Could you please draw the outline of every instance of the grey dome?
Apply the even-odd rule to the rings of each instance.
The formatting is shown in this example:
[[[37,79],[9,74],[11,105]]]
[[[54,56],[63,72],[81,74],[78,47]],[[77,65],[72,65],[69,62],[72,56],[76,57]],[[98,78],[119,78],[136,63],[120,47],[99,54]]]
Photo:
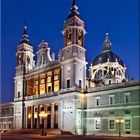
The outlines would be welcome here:
[[[100,54],[96,56],[92,64],[92,65],[96,65],[101,64],[108,62],[116,62],[116,61],[121,65],[124,67],[124,63],[123,62],[120,58],[119,56],[118,56],[110,50],[106,51],[104,51]]]

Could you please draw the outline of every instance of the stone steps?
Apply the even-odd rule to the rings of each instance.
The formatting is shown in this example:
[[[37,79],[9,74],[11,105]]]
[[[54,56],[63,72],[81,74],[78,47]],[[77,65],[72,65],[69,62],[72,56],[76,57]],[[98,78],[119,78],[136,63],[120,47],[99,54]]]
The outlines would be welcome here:
[[[5,133],[6,134],[42,134],[42,129],[24,129],[22,130],[15,130],[11,131],[13,130],[5,132],[3,134]],[[44,129],[44,133],[47,133],[47,135],[61,135],[61,130],[57,129]]]

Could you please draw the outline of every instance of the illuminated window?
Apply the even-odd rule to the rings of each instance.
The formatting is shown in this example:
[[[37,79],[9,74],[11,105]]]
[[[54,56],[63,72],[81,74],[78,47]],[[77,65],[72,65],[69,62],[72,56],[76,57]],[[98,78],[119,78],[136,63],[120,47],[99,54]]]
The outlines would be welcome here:
[[[51,77],[48,77],[47,79],[47,83],[50,83],[51,81]]]
[[[38,86],[38,81],[35,81],[35,85]]]
[[[41,84],[44,84],[45,83],[45,79],[41,79]]]
[[[27,83],[27,92],[28,96],[31,96],[33,93],[33,78],[32,78],[28,80]]]
[[[59,82],[59,77],[60,69],[56,69],[55,71],[54,69],[54,92],[59,91],[60,87]]]
[[[38,93],[38,79],[36,78],[34,82],[34,94],[37,95]]]
[[[52,74],[52,72],[50,71],[46,73],[48,74],[46,75],[51,76]]]
[[[58,91],[59,89],[59,81],[54,81],[54,92]]]
[[[37,95],[38,93],[38,86],[35,86],[34,89],[34,94]]]
[[[55,75],[54,78],[54,92],[58,91],[59,89],[59,75]],[[60,74],[57,72],[60,72],[55,70],[54,74]]]
[[[52,77],[50,76],[48,77],[47,78],[47,92],[51,92],[52,90]],[[51,74],[50,71],[49,74]]]
[[[59,79],[57,74],[55,77],[54,75],[54,79],[55,81]]]
[[[60,70],[59,69],[55,69],[57,70],[54,70],[54,75],[59,75]]]
[[[45,79],[43,78],[44,79],[40,79],[40,94],[44,94],[45,92]]]

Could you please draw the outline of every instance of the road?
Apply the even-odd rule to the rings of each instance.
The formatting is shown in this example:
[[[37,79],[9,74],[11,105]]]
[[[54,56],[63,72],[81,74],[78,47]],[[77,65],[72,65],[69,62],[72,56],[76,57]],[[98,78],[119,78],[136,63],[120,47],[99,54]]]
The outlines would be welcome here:
[[[97,136],[99,137],[95,136],[84,136],[68,135],[63,135],[57,136],[53,135],[41,136],[37,134],[17,134],[5,135],[5,134],[1,136],[1,140],[37,140],[41,139],[52,140],[66,140],[64,139],[71,140],[139,140],[139,138],[135,138],[121,137],[101,137]]]

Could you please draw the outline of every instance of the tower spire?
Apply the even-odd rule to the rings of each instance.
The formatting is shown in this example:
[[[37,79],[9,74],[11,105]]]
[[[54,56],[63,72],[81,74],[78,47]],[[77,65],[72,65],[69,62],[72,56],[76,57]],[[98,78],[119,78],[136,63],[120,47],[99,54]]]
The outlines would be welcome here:
[[[104,43],[104,51],[109,50],[111,50],[111,43],[109,39],[109,32],[106,32],[106,37]]]
[[[76,5],[76,0],[73,0],[72,5],[72,6]]]
[[[27,23],[25,19],[24,24],[24,31],[23,35],[26,35],[24,34],[28,35],[27,32]]]
[[[72,5],[70,13],[68,17],[66,18],[69,19],[72,17],[76,16],[80,17],[79,14],[78,10],[78,6],[76,4],[76,0],[73,0],[72,3]]]
[[[28,37],[27,28],[27,23],[25,19],[24,24],[24,29],[21,41],[20,40],[20,44],[24,43],[30,45],[31,45]]]

